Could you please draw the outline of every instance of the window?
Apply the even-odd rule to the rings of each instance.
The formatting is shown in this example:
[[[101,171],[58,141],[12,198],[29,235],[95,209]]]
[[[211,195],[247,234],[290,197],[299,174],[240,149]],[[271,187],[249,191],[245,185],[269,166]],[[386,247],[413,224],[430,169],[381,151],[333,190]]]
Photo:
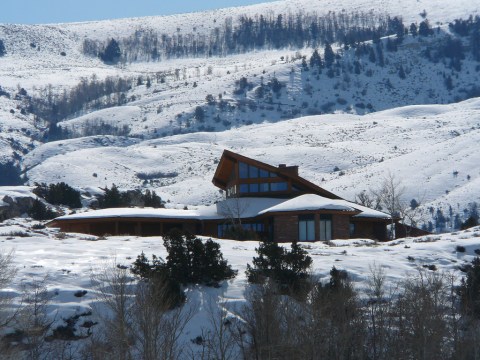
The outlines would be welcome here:
[[[315,224],[314,215],[306,215],[302,216],[299,216],[299,222],[298,220],[299,230],[299,241],[314,241],[315,239]]]
[[[260,178],[268,178],[269,176],[269,172],[267,170],[261,169],[259,171]]]
[[[251,231],[253,232],[260,233],[264,231],[264,224],[262,223],[243,223],[242,226],[243,229],[247,231]]]
[[[249,190],[251,193],[255,193],[259,191],[259,184],[257,183],[253,183],[249,184]]]
[[[259,191],[262,192],[269,192],[269,183],[260,183],[259,186]]]
[[[273,191],[286,191],[288,188],[288,186],[286,182],[273,182],[275,183],[270,183],[270,190]]]
[[[248,184],[240,184],[240,193],[248,193],[249,189],[249,188]]]
[[[232,228],[231,224],[218,224],[217,229],[219,239],[225,236],[230,232]]]
[[[320,215],[320,240],[323,241],[327,241],[332,239],[332,219],[331,215]]]
[[[239,162],[239,176],[241,179],[245,179],[248,178],[248,165],[242,162]]]
[[[249,178],[258,178],[259,170],[257,167],[249,165]]]
[[[349,225],[350,235],[351,237],[355,235],[355,225],[354,223],[350,223]]]

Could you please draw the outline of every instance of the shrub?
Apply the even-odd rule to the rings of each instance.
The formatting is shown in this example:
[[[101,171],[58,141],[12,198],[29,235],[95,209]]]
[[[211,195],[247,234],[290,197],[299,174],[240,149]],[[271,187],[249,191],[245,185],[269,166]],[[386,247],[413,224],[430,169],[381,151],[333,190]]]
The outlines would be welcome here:
[[[263,283],[268,277],[276,282],[282,292],[296,294],[302,290],[306,290],[308,275],[308,271],[312,263],[311,257],[307,255],[306,251],[300,247],[297,242],[292,242],[290,252],[276,243],[263,241],[256,250],[258,257],[253,257],[253,266],[247,264],[246,274],[249,282],[254,283]]]
[[[464,253],[466,250],[467,249],[463,246],[459,245],[456,246],[456,251],[459,252]]]

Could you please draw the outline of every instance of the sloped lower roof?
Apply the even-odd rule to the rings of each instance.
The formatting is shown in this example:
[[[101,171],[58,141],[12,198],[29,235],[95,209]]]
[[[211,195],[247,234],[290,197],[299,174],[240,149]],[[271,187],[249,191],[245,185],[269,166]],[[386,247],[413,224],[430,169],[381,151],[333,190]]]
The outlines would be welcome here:
[[[328,210],[352,212],[357,213],[359,211],[352,207],[346,201],[326,198],[315,194],[305,194],[283,202],[275,206],[266,209],[260,212],[260,214],[279,212],[303,211],[312,210]]]
[[[354,218],[361,218],[391,219],[391,216],[383,212],[368,208],[364,206],[344,200],[332,199],[313,194],[305,194],[289,200],[287,200],[275,206],[265,209],[258,214],[274,213],[277,212],[289,212],[315,210],[326,210],[341,211],[355,213]]]
[[[114,208],[97,210],[62,216],[55,219],[51,222],[61,221],[114,218],[121,218],[125,219],[132,218],[188,220],[216,220],[225,219],[230,217],[251,218],[261,215],[280,212],[309,211],[326,210],[347,212],[357,218],[363,218],[390,219],[391,217],[385,213],[343,200],[331,199],[314,194],[305,194],[292,199],[266,198],[231,198],[215,204],[207,206],[200,206],[194,209],[186,210],[175,209],[133,208]]]

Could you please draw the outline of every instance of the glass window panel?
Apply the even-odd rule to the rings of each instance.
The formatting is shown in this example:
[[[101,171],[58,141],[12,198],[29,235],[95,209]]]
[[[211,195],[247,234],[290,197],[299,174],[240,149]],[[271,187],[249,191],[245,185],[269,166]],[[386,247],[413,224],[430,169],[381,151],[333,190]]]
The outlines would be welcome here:
[[[331,227],[332,222],[330,217],[323,217],[322,215],[320,222],[320,240],[324,241],[331,240],[332,238],[332,225]]]
[[[250,193],[251,192],[258,192],[259,190],[259,188],[258,183],[253,183],[249,184]]]
[[[307,236],[307,232],[306,221],[299,221],[299,240],[302,241],[306,241]]]
[[[315,239],[315,224],[314,220],[309,220],[311,221],[307,221],[307,240],[310,241],[314,241]]]
[[[259,191],[262,192],[268,192],[269,190],[269,183],[260,183],[259,186]]]
[[[332,238],[332,231],[331,227],[332,223],[331,220],[326,220],[326,236],[325,234],[326,240],[331,240]]]
[[[271,191],[286,191],[288,187],[287,183],[285,182],[275,182],[270,184]]]
[[[261,169],[259,171],[259,177],[262,178],[268,178],[269,176],[269,172],[267,170]]]
[[[239,165],[239,177],[243,179],[249,178],[248,177],[248,165],[242,162],[240,162]]]
[[[253,166],[250,165],[249,168],[249,177],[252,178],[258,178],[259,170],[257,167]]]
[[[240,184],[240,193],[248,193],[248,184]]]
[[[277,177],[277,174],[272,172],[270,172],[270,177]]]

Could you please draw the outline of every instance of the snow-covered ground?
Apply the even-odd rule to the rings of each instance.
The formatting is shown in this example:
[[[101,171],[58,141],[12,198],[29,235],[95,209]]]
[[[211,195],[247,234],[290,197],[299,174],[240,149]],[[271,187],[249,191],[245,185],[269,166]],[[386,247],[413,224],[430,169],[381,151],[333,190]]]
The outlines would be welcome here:
[[[20,301],[23,285],[42,278],[52,297],[49,315],[60,325],[71,316],[88,312],[97,300],[97,295],[90,276],[115,263],[129,267],[142,250],[149,259],[153,253],[164,258],[166,254],[161,237],[142,237],[125,236],[101,238],[80,234],[60,233],[54,229],[32,229],[32,222],[17,219],[0,223],[0,249],[4,252],[14,250],[14,261],[19,271],[10,287],[4,290],[14,296],[16,301]],[[345,241],[335,240],[328,244],[320,243],[301,243],[313,260],[313,274],[326,281],[333,266],[347,270],[356,288],[360,291],[365,290],[372,267],[383,268],[388,286],[393,286],[409,275],[413,275],[426,266],[435,266],[438,272],[453,274],[458,282],[462,275],[459,268],[471,262],[480,247],[480,226],[457,233],[410,238],[377,244],[370,240],[358,239]],[[196,304],[196,314],[183,333],[181,341],[191,345],[191,339],[201,335],[202,327],[208,327],[208,312],[212,302],[226,303],[231,311],[239,311],[245,300],[245,291],[247,284],[245,273],[247,263],[251,264],[258,242],[250,241],[217,240],[225,257],[238,273],[235,279],[224,282],[219,289],[191,286],[187,291],[188,301]],[[85,296],[77,297],[74,293],[85,290]],[[465,248],[465,252],[458,251],[457,246]]]

